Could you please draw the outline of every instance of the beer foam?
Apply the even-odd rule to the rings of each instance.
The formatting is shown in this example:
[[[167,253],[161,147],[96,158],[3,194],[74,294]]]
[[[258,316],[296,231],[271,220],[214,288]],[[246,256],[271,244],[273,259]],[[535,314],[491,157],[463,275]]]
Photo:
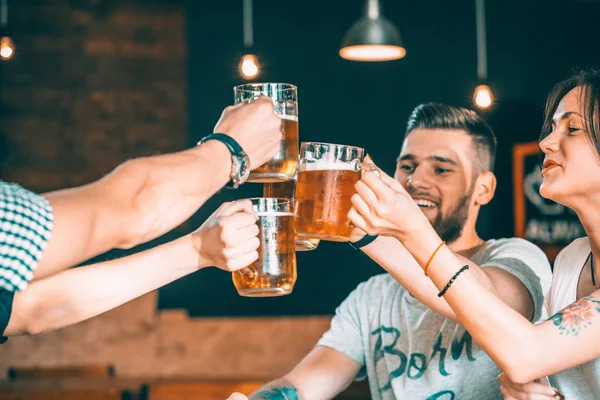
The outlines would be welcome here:
[[[280,117],[282,119],[294,121],[298,121],[298,117],[297,116],[287,115],[283,115],[277,114],[279,118]]]
[[[345,171],[355,171],[357,170],[355,162],[349,163],[338,161],[340,162],[333,162],[329,160],[322,160],[312,163],[305,163],[299,165],[299,172],[310,171],[328,170]]]

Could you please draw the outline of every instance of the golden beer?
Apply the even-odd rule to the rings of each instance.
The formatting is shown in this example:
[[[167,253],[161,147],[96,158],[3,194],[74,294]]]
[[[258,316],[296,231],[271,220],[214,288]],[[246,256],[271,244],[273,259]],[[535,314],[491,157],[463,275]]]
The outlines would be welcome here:
[[[279,152],[267,163],[251,172],[247,181],[250,182],[261,182],[265,183],[274,182],[287,181],[292,180],[297,170],[298,148],[299,139],[298,136],[298,122],[295,117],[281,116],[282,120],[283,136],[280,146]]]
[[[282,182],[268,183],[264,184],[263,191],[263,196],[265,197],[294,199],[295,188],[296,184],[296,179]],[[304,238],[296,235],[295,246],[296,251],[309,251],[314,250],[318,247],[320,240],[313,238]]]
[[[355,191],[355,185],[361,177],[361,171],[363,167],[364,149],[358,147],[334,144],[307,142],[302,144],[300,154],[298,177],[295,192],[295,208],[297,236],[342,242],[349,240],[353,228],[347,216],[352,206],[351,198]]]
[[[347,216],[352,206],[351,198],[355,191],[354,185],[360,180],[361,172],[342,165],[331,165],[323,169],[303,169],[299,170],[296,192],[296,226],[299,237],[311,237],[333,241],[347,241],[351,234],[353,229]]]
[[[288,181],[269,183],[265,183],[263,186],[263,197],[278,198],[294,199],[295,185],[295,180],[290,180],[292,181]]]
[[[259,218],[258,222],[260,246],[258,250],[259,258],[249,266],[232,274],[233,283],[240,295],[250,297],[269,297],[286,295],[292,292],[297,276],[295,246],[295,217],[292,212],[292,204],[290,199],[259,198],[252,199],[253,207]]]

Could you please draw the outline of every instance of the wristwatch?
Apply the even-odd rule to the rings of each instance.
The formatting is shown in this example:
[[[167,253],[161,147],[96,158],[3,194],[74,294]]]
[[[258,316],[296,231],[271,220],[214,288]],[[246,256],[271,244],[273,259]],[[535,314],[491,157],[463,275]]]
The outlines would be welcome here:
[[[237,141],[228,135],[220,133],[213,133],[205,137],[198,142],[198,145],[210,140],[216,140],[221,142],[228,148],[231,153],[231,157],[232,165],[230,174],[231,180],[226,186],[231,188],[236,189],[242,184],[245,183],[250,173],[250,160],[247,154],[243,150]]]

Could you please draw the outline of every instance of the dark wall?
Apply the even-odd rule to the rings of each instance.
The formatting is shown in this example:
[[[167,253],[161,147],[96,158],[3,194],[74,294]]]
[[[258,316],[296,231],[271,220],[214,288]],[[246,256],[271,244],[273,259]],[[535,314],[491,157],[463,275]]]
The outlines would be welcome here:
[[[254,2],[254,30],[258,56],[264,67],[258,80],[292,82],[299,88],[301,142],[314,140],[364,146],[380,166],[389,172],[393,170],[403,137],[405,121],[412,108],[422,102],[437,101],[472,107],[472,91],[477,84],[474,2],[422,1],[383,1],[384,14],[400,28],[408,53],[404,60],[382,63],[362,63],[343,60],[338,56],[339,44],[346,29],[359,17],[364,5],[363,0],[286,2],[263,0]],[[513,236],[511,150],[514,143],[535,140],[538,135],[545,96],[552,85],[567,75],[573,66],[600,62],[594,29],[600,13],[598,2],[511,0],[487,3],[489,78],[498,102],[486,116],[497,132],[499,143],[497,170],[499,185],[496,200],[481,214],[480,231],[486,237]],[[237,296],[228,275],[213,271],[202,271],[161,291],[160,304],[164,307],[186,306],[193,315],[220,315],[329,314],[357,284],[382,270],[344,244],[323,243],[316,251],[298,254],[299,279],[292,295],[275,299],[245,299]],[[242,49],[242,1],[222,1],[210,3],[189,2],[190,144],[209,132],[223,106],[232,102],[232,87],[242,82],[236,68]],[[237,192],[223,192],[203,208],[197,217],[198,223],[223,201],[260,194],[260,186],[247,185]]]

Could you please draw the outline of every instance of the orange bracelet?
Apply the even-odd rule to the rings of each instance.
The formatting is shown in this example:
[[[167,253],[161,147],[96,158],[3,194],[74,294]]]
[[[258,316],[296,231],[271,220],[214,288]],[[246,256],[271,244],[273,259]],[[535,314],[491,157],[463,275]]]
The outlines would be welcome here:
[[[442,247],[447,242],[443,241],[441,243],[436,249],[431,256],[426,265],[424,269],[424,273],[427,277],[427,270],[433,259],[437,253]]]

